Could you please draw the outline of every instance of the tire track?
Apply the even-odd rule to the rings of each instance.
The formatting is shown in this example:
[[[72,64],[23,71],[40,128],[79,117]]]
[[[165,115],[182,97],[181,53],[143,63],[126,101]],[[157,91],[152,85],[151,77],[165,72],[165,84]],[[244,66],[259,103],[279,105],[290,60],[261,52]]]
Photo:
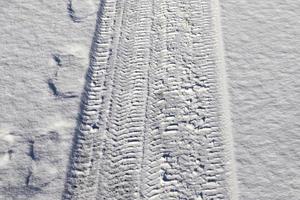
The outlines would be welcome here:
[[[90,177],[90,182],[96,180],[94,192],[94,196],[89,196],[89,199],[98,198],[103,191],[104,185],[102,184],[106,179],[108,177],[106,171],[98,169],[103,168],[103,165],[101,161],[104,157],[107,139],[107,133],[108,129],[107,126],[108,120],[112,105],[111,99],[114,86],[114,78],[116,69],[115,64],[117,61],[117,56],[118,50],[120,46],[121,30],[125,28],[122,27],[125,10],[124,8],[125,0],[122,1],[116,1],[116,12],[117,14],[114,23],[112,31],[112,46],[109,52],[110,56],[107,63],[108,69],[105,75],[105,80],[103,84],[103,92],[101,96],[102,101],[101,108],[99,111],[98,120],[96,126],[98,130],[98,134],[95,135],[94,139],[93,150],[94,154],[92,159],[94,160],[93,173]],[[98,189],[101,188],[101,190]]]
[[[105,1],[101,1],[99,8],[97,23],[91,51],[90,67],[87,73],[87,82],[85,86],[85,92],[82,99],[82,107],[80,123],[76,135],[70,163],[69,172],[67,176],[66,186],[63,198],[66,199],[85,199],[94,194],[95,186],[96,184],[90,177],[93,173],[94,162],[98,155],[91,156],[93,155],[94,138],[99,137],[96,135],[98,128],[96,125],[102,103],[101,94],[103,90],[105,79],[105,75],[107,71],[107,63],[110,57],[110,47],[112,43],[112,39],[111,39],[113,23],[115,16],[116,2],[111,0],[107,0]]]
[[[106,0],[101,2],[92,50],[80,121],[67,178],[64,199],[190,199],[201,200],[230,199],[226,184],[226,156],[224,152],[224,137],[221,129],[219,99],[218,79],[215,32],[210,1],[198,0]]]
[[[212,29],[213,29],[211,9],[210,1],[202,1],[200,2],[195,0],[191,1],[192,17],[193,28],[192,29],[193,34],[192,41],[193,50],[194,54],[193,55],[196,65],[198,65],[201,72],[202,80],[199,84],[204,86],[206,90],[202,97],[205,108],[205,119],[203,125],[205,141],[206,157],[204,171],[205,183],[203,186],[203,192],[202,194],[205,199],[229,199],[225,191],[226,186],[224,180],[225,173],[224,172],[225,158],[223,146],[224,144],[224,137],[221,132],[220,127],[220,114],[218,111],[218,90],[216,80],[217,80],[216,61],[217,63],[216,57],[215,34]],[[201,16],[202,19],[198,18]]]
[[[107,128],[107,143],[105,149],[107,149],[106,153],[103,158],[104,162],[101,170],[108,171],[102,185],[107,187],[98,187],[101,192],[97,195],[108,199],[113,196],[118,199],[120,197],[128,199],[136,199],[139,195],[139,173],[142,161],[143,135],[143,127],[145,116],[145,108],[147,96],[147,81],[148,61],[147,59],[150,46],[149,39],[150,19],[150,14],[147,8],[147,1],[128,1],[124,8],[128,14],[124,16],[125,29],[122,34],[119,48],[118,59],[116,63],[116,75],[114,81],[114,88],[111,99],[112,105]]]
[[[224,170],[223,139],[219,129],[219,121],[216,102],[216,79],[214,49],[211,20],[209,2],[201,1],[166,1],[164,6],[164,1],[158,6],[165,10],[160,11],[166,18],[161,20],[166,22],[166,30],[160,38],[165,38],[165,46],[164,65],[167,72],[163,77],[167,77],[162,82],[162,96],[156,96],[149,98],[155,106],[160,100],[161,110],[155,110],[152,119],[157,119],[156,123],[161,125],[149,130],[150,141],[148,141],[150,158],[146,162],[149,166],[148,184],[144,192],[147,199],[229,199],[224,190],[225,186],[223,179]],[[155,76],[149,78],[156,81]],[[163,116],[159,119],[155,116]],[[160,171],[160,176],[156,173]]]
[[[162,140],[161,136],[162,130],[162,126],[160,122],[163,120],[164,116],[161,110],[165,107],[165,102],[162,96],[165,90],[164,83],[164,77],[166,77],[166,61],[165,57],[166,53],[166,42],[165,38],[166,26],[166,19],[165,15],[166,5],[165,0],[159,1],[152,0],[152,6],[153,10],[152,12],[154,17],[151,29],[151,47],[149,75],[149,93],[148,98],[145,128],[144,154],[142,174],[141,191],[141,199],[160,199],[161,187],[161,163],[162,153],[161,155]]]

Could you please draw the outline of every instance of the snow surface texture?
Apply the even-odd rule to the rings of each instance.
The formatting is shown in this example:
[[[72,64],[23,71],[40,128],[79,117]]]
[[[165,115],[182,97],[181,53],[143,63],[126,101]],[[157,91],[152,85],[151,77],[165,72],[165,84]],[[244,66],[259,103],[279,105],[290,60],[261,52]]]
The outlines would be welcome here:
[[[227,131],[221,98],[222,92],[220,85],[224,85],[220,68],[224,67],[218,48],[220,36],[217,30],[217,12],[214,8],[215,1],[201,1],[197,0],[185,1],[108,0],[99,2],[98,6],[93,2],[72,1],[52,3],[42,1],[2,3],[3,15],[3,31],[2,43],[6,45],[1,56],[3,82],[5,97],[1,98],[3,118],[1,130],[2,134],[1,181],[1,198],[6,199],[201,199],[231,199],[231,185],[233,181],[230,139]],[[88,66],[86,79],[82,76],[86,70],[84,66]],[[81,96],[82,100],[79,112],[77,107]],[[82,96],[80,90],[86,80]],[[92,45],[90,51],[87,45],[90,41]],[[89,28],[97,26],[94,32]],[[77,111],[79,116],[75,125]]]
[[[300,92],[300,17],[299,13],[300,7],[300,1],[286,0],[266,0],[262,1],[244,0],[226,0],[221,2],[223,34],[225,46],[227,73],[230,87],[233,130],[235,145],[235,154],[240,197],[241,200],[280,200],[284,199],[295,200],[300,199]]]
[[[69,153],[76,124],[81,94],[85,80],[84,75],[87,69],[89,61],[88,56],[94,29],[99,1],[86,1],[80,4],[74,1],[72,5],[76,15],[85,21],[73,23],[68,11],[68,3],[64,0],[51,1],[45,0],[10,0],[0,2],[0,52],[0,89],[1,93],[0,100],[0,200],[21,199],[61,199],[69,157]]]
[[[196,199],[231,199],[231,161],[228,156],[227,137],[222,125],[219,98],[222,93],[218,86],[219,74],[217,50],[217,38],[215,14],[212,10],[212,2],[195,0],[187,1],[155,1],[141,0],[123,1],[107,0],[101,2],[98,14],[96,29],[91,51],[91,60],[83,97],[78,129],[75,138],[63,199]]]
[[[80,0],[12,0],[0,2],[0,41],[2,45],[0,57],[0,104],[0,199],[143,199],[235,199],[238,191],[241,199],[299,199],[299,118],[299,74],[297,70],[299,59],[299,28],[299,17],[296,13],[300,6],[297,1],[221,1],[223,17],[222,21],[230,86],[231,105],[238,172],[239,192],[236,186],[232,153],[231,127],[226,84],[218,4],[217,0],[166,0],[140,1],[122,0],[118,1]]]

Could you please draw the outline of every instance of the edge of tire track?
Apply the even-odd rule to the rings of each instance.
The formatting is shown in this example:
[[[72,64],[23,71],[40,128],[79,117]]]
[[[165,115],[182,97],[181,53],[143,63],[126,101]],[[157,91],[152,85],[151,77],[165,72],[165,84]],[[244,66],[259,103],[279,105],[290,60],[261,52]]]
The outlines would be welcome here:
[[[106,8],[107,0],[101,0],[98,5],[99,5],[98,9],[93,38],[92,38],[90,50],[89,55],[89,66],[85,75],[85,82],[82,93],[81,98],[77,120],[77,124],[75,129],[70,151],[69,154],[69,159],[67,167],[67,172],[65,178],[64,188],[62,192],[62,199],[77,199],[78,197],[76,193],[74,193],[74,184],[72,180],[79,178],[73,174],[76,170],[77,160],[77,156],[82,157],[80,154],[80,147],[81,141],[84,137],[84,140],[88,139],[87,136],[82,135],[81,126],[87,122],[84,118],[86,109],[89,105],[87,101],[89,100],[89,94],[90,88],[94,87],[90,85],[93,81],[93,75],[97,67],[97,62],[95,58],[95,54],[97,54],[97,50],[99,41],[98,41],[101,36],[99,27],[102,26],[103,18]],[[80,193],[80,196],[85,195],[86,191]],[[107,70],[106,66],[102,69],[106,71]],[[87,177],[84,178],[87,179]]]
[[[227,164],[226,165],[226,177],[225,179],[228,192],[231,200],[238,200],[238,185],[237,181],[235,161],[234,150],[234,142],[232,126],[231,118],[230,101],[230,95],[228,89],[228,78],[226,72],[225,52],[224,51],[223,36],[221,22],[221,8],[218,0],[212,0],[211,3],[212,20],[213,24],[213,30],[215,33],[215,37],[213,37],[215,43],[216,61],[216,66],[217,88],[219,95],[217,99],[218,106],[220,111],[219,118],[220,116],[220,129],[223,134],[224,147],[225,153],[224,153]]]

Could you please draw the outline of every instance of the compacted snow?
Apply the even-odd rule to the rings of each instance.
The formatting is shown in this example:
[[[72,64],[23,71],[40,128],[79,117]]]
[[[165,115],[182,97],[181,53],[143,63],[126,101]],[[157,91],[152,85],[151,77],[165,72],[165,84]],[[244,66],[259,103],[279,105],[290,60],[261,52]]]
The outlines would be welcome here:
[[[231,199],[231,161],[228,154],[231,147],[222,120],[219,98],[222,93],[218,76],[222,75],[218,67],[221,63],[218,56],[218,42],[217,21],[210,1],[126,1],[107,0],[100,3],[94,39],[92,43],[90,66],[88,70],[80,114],[78,129],[75,136],[64,195],[64,199],[227,199]]]
[[[296,13],[300,6],[297,2],[288,3],[280,1],[230,1],[202,0],[59,0],[52,1],[39,0],[13,0],[0,2],[0,41],[2,45],[0,57],[0,110],[0,200],[23,199],[183,199],[189,200],[246,199],[296,199],[299,195],[299,118],[299,76],[296,70],[299,59],[299,26]]]

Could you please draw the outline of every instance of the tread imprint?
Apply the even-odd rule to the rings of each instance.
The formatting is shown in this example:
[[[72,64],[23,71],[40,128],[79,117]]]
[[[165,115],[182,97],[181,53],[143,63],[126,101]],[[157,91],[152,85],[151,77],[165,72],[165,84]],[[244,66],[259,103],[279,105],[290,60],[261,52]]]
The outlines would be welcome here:
[[[229,199],[228,195],[224,189],[225,185],[223,139],[220,129],[217,105],[218,93],[216,83],[216,63],[214,37],[210,1],[194,0],[102,0],[99,7],[97,24],[91,50],[90,62],[80,116],[80,120],[71,157],[63,199],[159,199],[214,200]]]

